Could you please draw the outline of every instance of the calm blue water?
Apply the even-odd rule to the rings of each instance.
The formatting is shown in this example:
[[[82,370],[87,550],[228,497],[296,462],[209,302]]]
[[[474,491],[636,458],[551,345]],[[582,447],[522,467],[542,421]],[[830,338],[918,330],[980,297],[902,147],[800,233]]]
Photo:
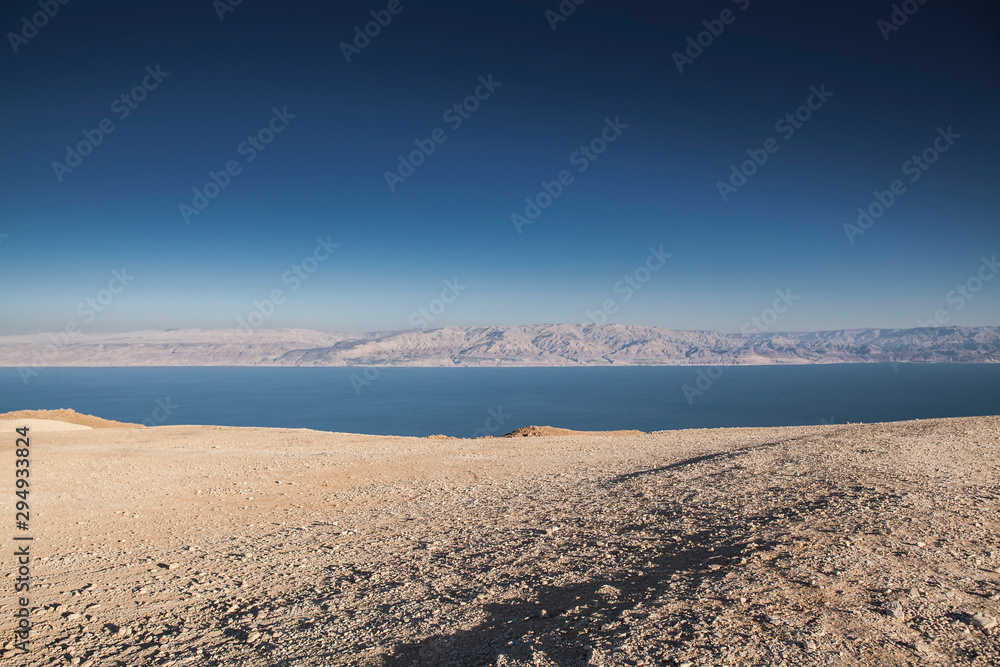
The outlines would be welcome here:
[[[585,430],[628,429],[652,430],[705,427],[797,425],[1000,414],[1000,365],[854,365],[731,367],[535,368],[384,368],[365,377],[363,368],[48,368],[24,385],[15,368],[0,368],[0,412],[22,409],[67,408],[125,422],[310,428],[333,431],[401,435],[499,435],[530,423]]]

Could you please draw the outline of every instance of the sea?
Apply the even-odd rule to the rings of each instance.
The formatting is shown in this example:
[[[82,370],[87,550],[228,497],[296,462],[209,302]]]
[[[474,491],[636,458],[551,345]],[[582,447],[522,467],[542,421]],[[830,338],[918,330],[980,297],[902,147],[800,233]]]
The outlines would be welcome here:
[[[256,368],[242,367],[44,368],[24,381],[16,368],[0,368],[0,411],[69,408],[108,419],[152,425],[204,424],[315,429],[338,432],[418,436],[437,434],[465,437],[502,435],[525,425],[548,425],[581,430],[639,429],[644,431],[714,427],[759,427],[887,421],[1000,414],[1000,364],[835,364],[790,366],[464,368]]]

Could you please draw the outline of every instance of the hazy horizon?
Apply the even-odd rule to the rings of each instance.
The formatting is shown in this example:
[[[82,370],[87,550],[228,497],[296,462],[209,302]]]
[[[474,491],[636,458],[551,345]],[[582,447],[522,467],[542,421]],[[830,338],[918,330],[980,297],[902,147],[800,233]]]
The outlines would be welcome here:
[[[305,327],[249,327],[253,332],[306,331],[335,334],[365,335],[379,333],[421,331],[427,332],[443,329],[480,329],[529,327],[596,326],[646,327],[672,331],[697,333],[701,332],[714,333],[725,335],[774,335],[787,334],[794,335],[848,331],[895,330],[925,330],[955,328],[964,329],[981,329],[1000,328],[1000,324],[974,325],[967,326],[948,324],[923,327],[894,327],[876,326],[842,327],[827,329],[798,330],[760,327],[760,330],[743,332],[738,329],[729,331],[710,329],[679,329],[639,323],[631,324],[612,322],[602,325],[584,322],[536,322],[510,325],[477,324],[463,325],[445,325],[430,327],[409,327],[397,329],[380,329],[358,330],[336,329],[313,329]],[[71,336],[88,335],[94,336],[142,333],[165,333],[177,331],[237,331],[241,329],[239,323],[231,327],[181,327],[103,330],[99,329],[71,332]],[[65,331],[55,330],[0,334],[0,337],[33,336],[50,334],[57,335]]]

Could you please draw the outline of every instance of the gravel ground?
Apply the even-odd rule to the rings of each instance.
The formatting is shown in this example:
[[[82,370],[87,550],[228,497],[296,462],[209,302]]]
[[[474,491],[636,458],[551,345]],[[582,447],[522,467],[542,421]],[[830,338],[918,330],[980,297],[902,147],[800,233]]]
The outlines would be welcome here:
[[[347,435],[301,430],[188,426],[35,432],[31,442],[32,644],[27,655],[14,649],[13,528],[5,531],[0,648],[2,665],[561,665],[1000,665],[1000,446],[1000,416],[860,425],[674,431],[631,435],[575,435],[464,440]],[[0,487],[0,509],[14,520],[14,421],[0,420],[8,478]]]

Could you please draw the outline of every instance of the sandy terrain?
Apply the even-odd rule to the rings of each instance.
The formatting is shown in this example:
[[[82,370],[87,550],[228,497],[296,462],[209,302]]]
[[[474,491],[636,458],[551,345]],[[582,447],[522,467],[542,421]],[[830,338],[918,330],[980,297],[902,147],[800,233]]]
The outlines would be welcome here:
[[[569,435],[466,440],[347,435],[301,430],[191,426],[31,431],[32,647],[27,656],[13,650],[13,608],[14,428],[24,420],[0,420],[5,479],[0,485],[0,507],[4,515],[0,635],[4,665],[689,665],[1000,665],[1000,416],[866,425],[676,431],[629,435]]]
[[[17,426],[22,426],[34,420],[45,420],[53,423],[48,425],[49,429],[61,428],[65,430],[75,430],[67,427],[80,426],[87,428],[144,428],[144,425],[114,421],[79,413],[71,409],[61,409],[57,410],[21,410],[0,414],[0,422],[8,420],[17,420]],[[60,423],[65,425],[60,427],[55,424]]]

